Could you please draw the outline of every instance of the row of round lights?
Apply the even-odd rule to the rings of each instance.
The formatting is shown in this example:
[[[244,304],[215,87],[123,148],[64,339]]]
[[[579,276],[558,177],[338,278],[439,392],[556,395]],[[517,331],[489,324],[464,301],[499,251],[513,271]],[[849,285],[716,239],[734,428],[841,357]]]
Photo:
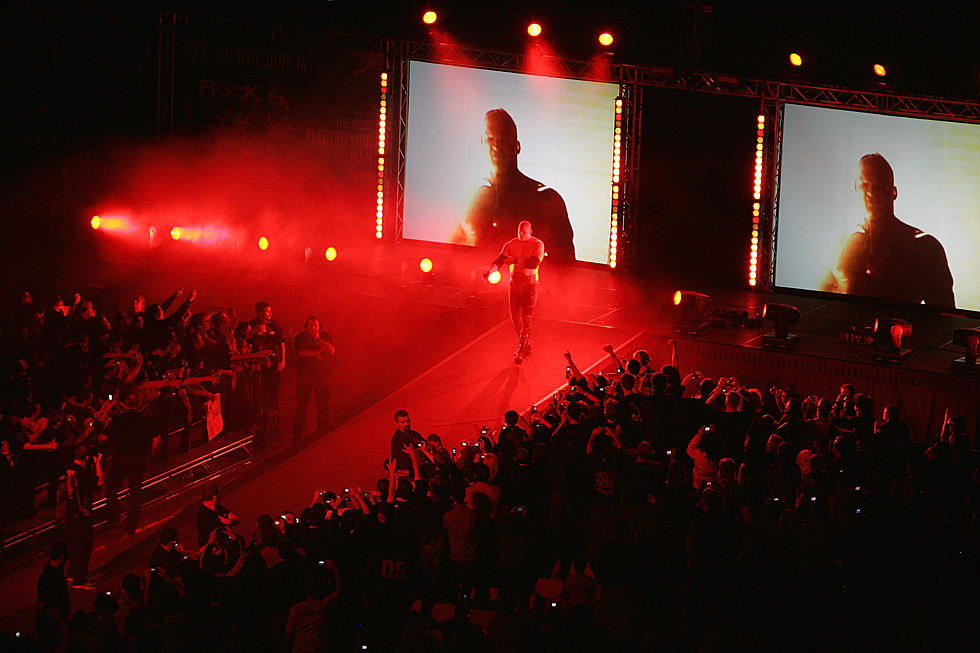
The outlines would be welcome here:
[[[387,98],[388,76],[387,72],[382,72],[380,79],[381,88],[379,114],[378,141],[377,203],[376,218],[376,238],[382,239],[384,230],[384,180],[387,113]]]
[[[803,66],[804,61],[802,55],[796,52],[792,52],[789,56],[789,61],[791,65],[798,68]],[[872,67],[872,70],[875,75],[879,77],[885,77],[887,74],[887,70],[885,66],[879,63],[875,63]]]
[[[765,115],[760,113],[757,117],[757,133],[755,159],[753,194],[753,218],[750,248],[749,271],[748,281],[750,286],[756,286],[758,277],[758,260],[762,186],[763,158],[765,127]]]
[[[434,270],[434,263],[432,259],[428,257],[423,257],[419,262],[419,268],[423,274],[428,275]],[[495,270],[485,277],[490,284],[496,284],[500,282],[501,278],[501,274],[499,270]]]
[[[422,22],[427,25],[433,25],[437,22],[439,17],[437,12],[432,10],[427,10],[422,15]],[[528,35],[535,38],[541,35],[543,31],[542,25],[537,22],[533,22],[527,25],[527,31]],[[598,42],[605,47],[611,46],[614,41],[613,35],[607,31],[605,31],[598,35]]]
[[[227,229],[212,227],[195,227],[173,226],[169,233],[172,240],[177,241],[185,240],[201,243],[211,243],[226,239],[228,235]],[[131,233],[137,229],[127,217],[105,217],[97,215],[91,218],[90,225],[93,230]],[[255,242],[258,249],[263,252],[269,250],[272,241],[266,236],[262,235]],[[333,245],[324,249],[324,258],[328,261],[334,261],[338,254],[337,250]],[[158,232],[157,227],[151,225],[148,229],[149,236],[152,241]],[[312,249],[307,247],[306,254],[308,260],[312,253]]]
[[[616,268],[618,256],[618,222],[620,211],[620,181],[622,146],[622,132],[623,102],[622,98],[617,98],[615,105],[614,140],[612,179],[612,189],[611,212],[609,232],[609,268]]]

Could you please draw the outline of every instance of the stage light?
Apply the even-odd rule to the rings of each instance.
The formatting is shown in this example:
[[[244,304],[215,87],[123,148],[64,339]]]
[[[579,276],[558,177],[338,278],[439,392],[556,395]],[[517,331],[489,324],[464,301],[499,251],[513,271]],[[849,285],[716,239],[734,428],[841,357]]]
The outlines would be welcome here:
[[[618,229],[620,210],[620,185],[622,161],[622,139],[623,109],[624,99],[620,97],[615,100],[613,162],[612,171],[612,196],[608,244],[608,264],[610,268],[615,269],[618,262],[617,249]]]
[[[763,345],[782,349],[794,347],[799,344],[799,335],[789,333],[789,326],[799,322],[799,310],[794,306],[777,303],[766,303],[763,309],[762,318],[774,322],[774,331],[763,336]]]
[[[884,65],[876,63],[873,67],[873,73],[879,77],[886,77],[887,71]]]
[[[337,251],[335,247],[331,246],[325,250],[325,260],[333,262],[337,257]]]
[[[612,34],[608,32],[604,32],[599,35],[598,40],[601,45],[605,47],[611,46],[614,41],[614,38]]]
[[[92,217],[90,223],[93,230],[98,230],[101,226],[101,217],[97,215]]]
[[[533,37],[537,37],[541,34],[542,30],[541,24],[536,23],[530,23],[527,28],[527,32],[529,36]]]
[[[379,239],[383,238],[384,227],[384,176],[387,114],[387,94],[388,76],[387,72],[382,72],[380,79],[380,97],[378,139],[378,153],[377,194],[376,215],[377,219],[375,237]],[[435,12],[426,12],[431,13],[435,16]]]
[[[181,239],[183,235],[183,229],[180,227],[172,227],[170,234],[172,239],[176,241]]]
[[[755,164],[753,182],[753,219],[750,246],[750,253],[748,271],[748,282],[750,287],[755,287],[758,282],[758,276],[759,262],[758,253],[761,198],[764,164],[763,148],[766,116],[760,113],[757,117],[757,139],[755,151]]]
[[[951,369],[953,372],[970,374],[976,374],[980,373],[980,366],[978,366],[978,348],[980,348],[980,328],[969,329],[967,328],[958,328],[953,330],[953,344],[964,347],[965,349],[965,355],[952,362]]]
[[[428,25],[432,25],[437,21],[438,17],[437,12],[430,10],[423,13],[422,20],[424,24]]]
[[[499,270],[495,270],[488,275],[487,281],[491,284],[496,284],[500,282],[501,278],[501,274]]]
[[[265,251],[269,248],[269,241],[267,237],[261,236],[258,240],[258,246],[260,250]]]
[[[802,66],[803,62],[802,56],[794,52],[789,55],[789,61],[794,67],[798,67]]]
[[[912,334],[912,325],[907,321],[896,318],[876,318],[873,327],[873,334],[875,351],[874,356],[875,360],[897,363],[907,360],[911,355],[911,349],[902,347],[902,338]]]
[[[419,266],[420,270],[424,273],[428,273],[431,272],[433,268],[433,264],[432,260],[426,257],[426,258],[421,259]]]
[[[707,318],[711,300],[710,296],[699,292],[686,290],[677,290],[673,295],[673,304],[678,307],[679,313],[674,326],[674,331],[697,335],[707,324]]]

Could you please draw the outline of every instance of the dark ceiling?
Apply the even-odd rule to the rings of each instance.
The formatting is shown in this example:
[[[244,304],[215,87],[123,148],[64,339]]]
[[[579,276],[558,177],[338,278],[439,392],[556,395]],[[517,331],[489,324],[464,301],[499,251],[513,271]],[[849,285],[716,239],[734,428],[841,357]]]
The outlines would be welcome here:
[[[440,13],[439,27],[461,43],[482,49],[521,51],[527,38],[523,29],[532,18],[544,25],[544,37],[560,56],[590,58],[597,50],[595,37],[601,29],[608,29],[618,38],[612,49],[617,62],[674,66],[684,69],[768,79],[788,74],[788,52],[799,51],[806,59],[805,81],[853,88],[874,87],[870,66],[878,61],[888,66],[891,88],[897,92],[977,100],[980,68],[980,2],[920,2],[900,10],[897,3],[867,2],[779,3],[720,0],[710,3],[658,0],[643,2],[602,1],[584,9],[579,3],[502,0],[491,2],[432,2],[381,0],[329,0],[302,9],[272,2],[266,9],[179,7],[175,10],[191,16],[223,16],[250,32],[315,34],[335,30],[414,40],[427,38],[419,17],[427,7]],[[83,3],[24,3],[7,10],[2,43],[8,67],[44,69],[59,65],[59,57],[72,57],[122,76],[133,75],[147,49],[152,49],[160,12],[172,8],[156,3],[97,0]]]

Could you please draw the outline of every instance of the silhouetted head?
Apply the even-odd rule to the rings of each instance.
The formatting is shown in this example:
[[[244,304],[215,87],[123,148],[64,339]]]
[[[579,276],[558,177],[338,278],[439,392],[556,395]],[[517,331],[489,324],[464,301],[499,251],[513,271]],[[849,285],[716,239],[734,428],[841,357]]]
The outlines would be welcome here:
[[[517,156],[520,152],[520,143],[517,137],[517,127],[511,116],[503,109],[494,109],[487,112],[485,118],[486,128],[483,141],[487,147],[491,162],[495,172],[509,172],[517,169]]]
[[[894,175],[891,167],[882,155],[876,153],[863,156],[860,161],[860,174],[857,184],[858,190],[862,193],[868,216],[872,219],[893,217],[893,210],[894,202],[897,197],[897,190],[894,185]]]

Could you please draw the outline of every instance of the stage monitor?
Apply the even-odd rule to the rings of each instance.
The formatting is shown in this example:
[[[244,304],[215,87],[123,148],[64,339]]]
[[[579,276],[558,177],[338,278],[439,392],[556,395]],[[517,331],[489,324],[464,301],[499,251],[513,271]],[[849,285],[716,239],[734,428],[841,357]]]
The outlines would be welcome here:
[[[611,203],[616,84],[564,79],[412,61],[409,65],[408,99],[402,236],[409,239],[476,246],[495,251],[517,234],[517,223],[527,218],[533,225],[534,235],[544,240],[549,260],[608,263]]]
[[[980,312],[980,165],[980,125],[958,123],[785,104],[782,125],[782,150],[776,222],[775,284],[780,287],[848,294],[906,304],[925,304]]]

